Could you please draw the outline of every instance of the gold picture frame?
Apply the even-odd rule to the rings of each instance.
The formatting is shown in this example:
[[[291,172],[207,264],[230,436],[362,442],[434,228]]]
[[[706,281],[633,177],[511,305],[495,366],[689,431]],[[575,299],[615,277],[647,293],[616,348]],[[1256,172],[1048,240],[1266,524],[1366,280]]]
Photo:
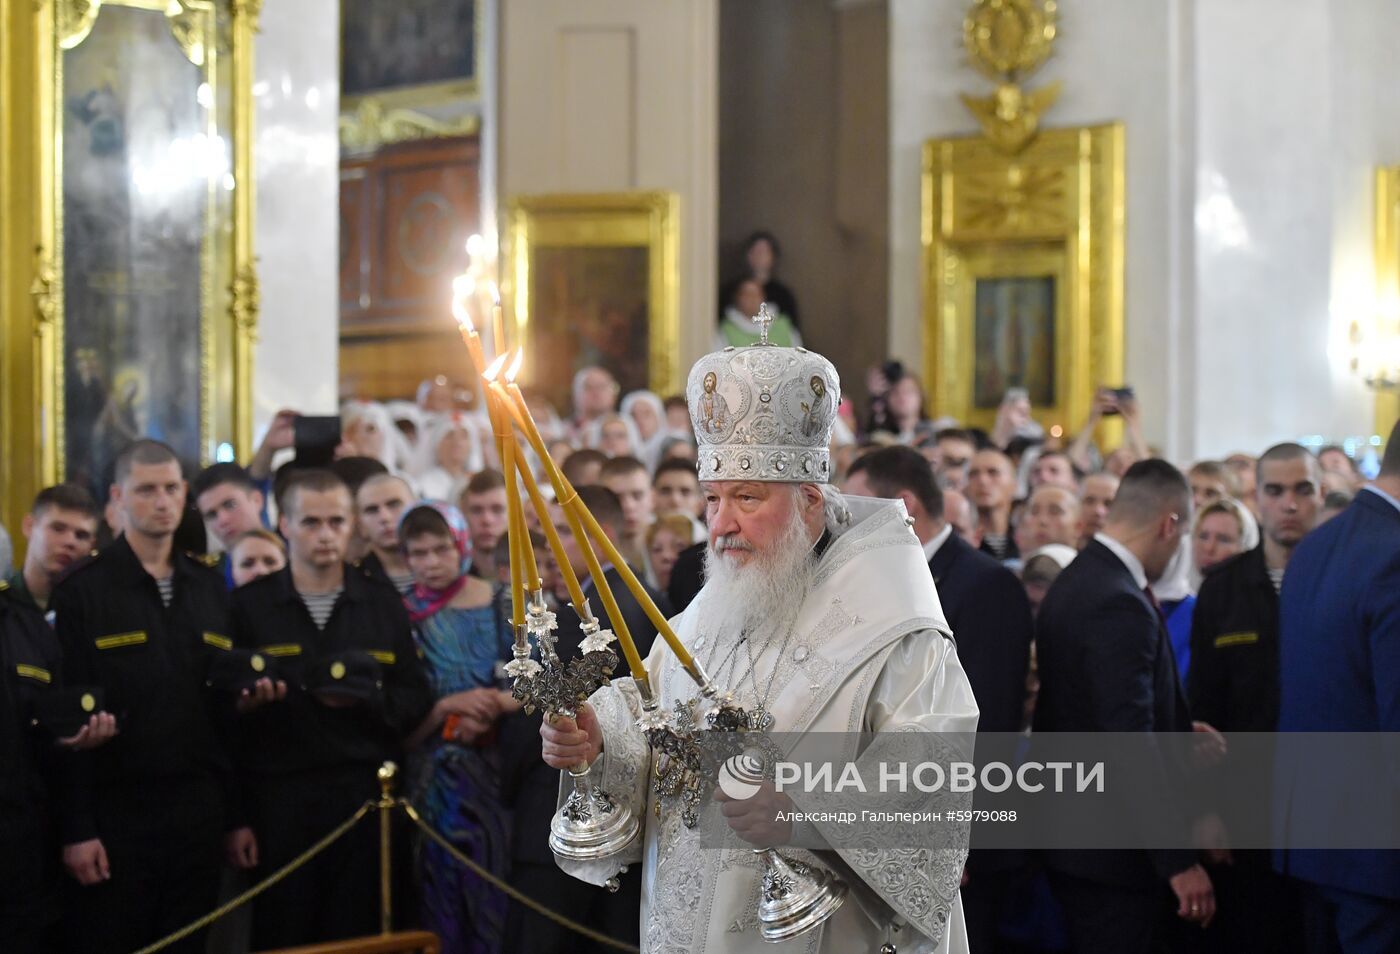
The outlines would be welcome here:
[[[339,135],[344,152],[363,153],[400,142],[471,135],[480,131],[481,117],[477,112],[453,117],[462,104],[479,103],[482,86],[480,73],[485,41],[483,34],[483,0],[417,0],[387,4],[371,0],[340,0],[342,95],[340,101]],[[367,50],[356,50],[355,24],[347,8],[354,7],[390,15],[424,16],[423,29],[433,28],[427,21],[434,12],[450,19],[452,14],[469,5],[471,63],[465,75],[425,82],[391,82],[390,70],[375,70],[383,79],[348,80],[345,70],[346,57],[364,65],[394,48],[379,30],[371,30],[373,45]],[[422,69],[425,58],[406,51],[402,58]]]
[[[1377,339],[1382,342],[1400,341],[1400,165],[1378,168],[1375,177],[1375,267],[1377,311]],[[1400,417],[1400,391],[1379,389],[1376,394],[1374,412],[1374,433],[1386,436]],[[1382,346],[1382,354],[1394,355],[1395,351]]]
[[[1012,386],[1030,390],[1034,416],[1048,431],[1057,425],[1068,435],[1087,417],[1096,387],[1123,385],[1124,133],[1121,123],[1041,132],[1024,150],[1011,156],[983,137],[928,140],[923,149],[922,224],[925,383],[935,414],[991,430],[1002,393]]]
[[[561,411],[567,410],[569,385],[574,372],[585,364],[601,364],[617,376],[624,393],[636,387],[648,387],[662,396],[683,390],[679,364],[679,197],[665,190],[617,193],[517,196],[507,200],[503,249],[503,291],[516,316],[517,336],[526,346],[524,381],[549,396]]]
[[[4,296],[0,303],[4,411],[0,418],[5,518],[15,521],[39,487],[79,477],[102,498],[114,449],[136,435],[167,439],[190,467],[251,453],[252,357],[260,296],[253,255],[252,56],[259,0],[3,0],[3,83],[0,87],[0,149],[7,158],[0,185],[8,215],[0,230]]]

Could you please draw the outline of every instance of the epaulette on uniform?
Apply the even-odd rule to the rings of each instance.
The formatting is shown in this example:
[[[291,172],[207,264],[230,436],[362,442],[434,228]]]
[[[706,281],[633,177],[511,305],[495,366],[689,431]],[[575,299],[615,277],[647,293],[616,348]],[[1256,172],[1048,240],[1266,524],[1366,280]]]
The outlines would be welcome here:
[[[184,556],[192,562],[202,568],[211,572],[216,572],[222,558],[222,554],[202,554],[189,551],[185,551]]]
[[[63,580],[67,581],[95,564],[101,558],[101,551],[93,550],[88,554],[74,562],[68,569],[63,576]]]

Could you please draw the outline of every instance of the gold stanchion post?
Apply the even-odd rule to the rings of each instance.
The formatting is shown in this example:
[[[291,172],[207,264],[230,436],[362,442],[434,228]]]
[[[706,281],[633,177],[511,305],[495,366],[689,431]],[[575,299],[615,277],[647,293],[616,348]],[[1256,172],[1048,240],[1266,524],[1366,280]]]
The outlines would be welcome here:
[[[381,792],[377,806],[380,820],[380,879],[381,901],[381,933],[387,935],[392,931],[392,882],[391,823],[392,813],[397,804],[392,792],[398,769],[394,762],[386,761],[377,771]]]

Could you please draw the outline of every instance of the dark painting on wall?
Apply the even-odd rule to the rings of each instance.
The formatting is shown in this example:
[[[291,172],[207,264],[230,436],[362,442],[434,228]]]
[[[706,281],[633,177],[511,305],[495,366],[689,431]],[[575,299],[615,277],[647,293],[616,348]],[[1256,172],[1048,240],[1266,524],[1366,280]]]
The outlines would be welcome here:
[[[476,0],[342,0],[342,96],[349,96],[404,88],[473,81],[477,76]]]
[[[1050,407],[1056,404],[1055,354],[1055,278],[1051,276],[978,278],[975,285],[974,366],[974,406],[978,408],[996,408],[1008,388],[1025,388],[1033,407]]]
[[[585,366],[597,365],[606,368],[617,378],[623,393],[648,386],[650,250],[645,246],[558,247],[545,245],[532,248],[530,266],[530,369],[527,380],[561,410],[571,408],[570,387],[574,373]]]
[[[229,162],[226,140],[209,134],[209,108],[201,70],[183,54],[162,11],[104,5],[87,40],[63,54],[64,83],[62,163],[63,207],[62,231],[66,319],[63,340],[63,475],[104,497],[116,453],[135,437],[150,436],[171,444],[188,468],[201,460],[203,260],[209,240],[211,180],[221,180]]]

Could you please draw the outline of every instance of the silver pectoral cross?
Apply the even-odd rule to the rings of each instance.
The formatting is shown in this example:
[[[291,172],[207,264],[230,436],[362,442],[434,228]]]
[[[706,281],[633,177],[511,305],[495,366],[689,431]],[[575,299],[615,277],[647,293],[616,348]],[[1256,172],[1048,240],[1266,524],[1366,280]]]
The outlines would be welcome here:
[[[758,313],[753,320],[760,330],[760,338],[759,345],[766,346],[770,344],[768,338],[770,326],[777,316],[774,308],[769,302],[764,302],[760,305]]]

